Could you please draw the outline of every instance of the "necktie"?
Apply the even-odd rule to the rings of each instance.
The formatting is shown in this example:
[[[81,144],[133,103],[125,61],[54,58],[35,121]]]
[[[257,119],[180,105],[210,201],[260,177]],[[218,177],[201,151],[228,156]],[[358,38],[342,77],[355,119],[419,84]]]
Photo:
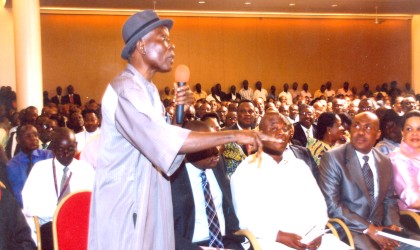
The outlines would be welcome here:
[[[61,181],[60,192],[62,192],[62,194],[60,194],[61,199],[65,197],[70,191],[69,185],[68,184],[66,188],[65,186],[67,181],[69,168],[67,167],[69,166],[65,166],[65,168],[63,170],[63,175]],[[67,188],[64,190],[62,189]]]
[[[70,95],[69,98],[70,103],[74,104],[74,100],[73,95]]]
[[[32,152],[28,154],[28,158],[29,162],[28,165],[27,174],[28,176],[33,166]]]
[[[204,171],[199,175],[202,179],[202,184],[205,200],[205,205],[206,209],[207,219],[209,226],[210,241],[209,246],[212,247],[223,248],[222,237],[220,229],[219,221],[217,215],[217,214],[211,193],[209,184],[207,180],[205,172]]]
[[[362,167],[362,170],[365,181],[368,191],[370,199],[370,204],[373,208],[374,202],[375,204],[374,193],[374,183],[372,170],[370,168],[369,163],[368,165],[369,156],[363,156],[364,163]]]

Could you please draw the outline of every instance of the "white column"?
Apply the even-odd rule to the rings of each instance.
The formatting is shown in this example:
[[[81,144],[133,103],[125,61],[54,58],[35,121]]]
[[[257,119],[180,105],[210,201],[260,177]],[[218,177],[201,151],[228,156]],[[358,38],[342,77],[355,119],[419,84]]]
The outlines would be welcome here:
[[[412,48],[412,86],[414,90],[416,93],[420,93],[420,15],[415,15],[412,19],[412,40],[411,44]]]
[[[43,105],[42,90],[42,69],[41,46],[40,15],[39,0],[13,0],[13,17],[14,23],[15,45],[16,81],[17,104],[18,110],[31,105],[37,107],[40,111]]]

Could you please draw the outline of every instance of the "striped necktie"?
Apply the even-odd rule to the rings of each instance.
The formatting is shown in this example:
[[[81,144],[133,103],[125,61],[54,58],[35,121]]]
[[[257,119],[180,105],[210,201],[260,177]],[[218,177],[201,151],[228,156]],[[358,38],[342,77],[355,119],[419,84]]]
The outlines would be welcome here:
[[[209,184],[207,180],[205,172],[204,171],[199,175],[202,179],[202,184],[205,200],[205,205],[206,209],[207,219],[209,226],[210,241],[209,246],[212,247],[223,248],[222,237],[220,229],[219,221],[217,215],[217,214],[211,193]]]
[[[368,190],[370,200],[370,204],[372,208],[373,207],[375,202],[374,193],[374,183],[372,170],[370,168],[369,163],[368,165],[369,156],[365,155],[366,156],[363,156],[364,163],[362,167],[362,170],[365,182]]]

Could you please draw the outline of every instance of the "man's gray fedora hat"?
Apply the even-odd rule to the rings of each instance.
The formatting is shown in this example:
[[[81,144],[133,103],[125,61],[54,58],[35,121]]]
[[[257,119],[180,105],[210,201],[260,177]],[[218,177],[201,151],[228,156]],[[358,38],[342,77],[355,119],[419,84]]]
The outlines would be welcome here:
[[[122,34],[125,45],[122,51],[121,56],[123,59],[128,60],[129,55],[129,51],[135,46],[136,42],[140,39],[145,35],[154,29],[161,26],[166,26],[170,30],[173,25],[173,21],[170,19],[160,19],[158,15],[154,11],[150,10],[145,10],[135,14],[129,18],[128,18],[123,27]]]

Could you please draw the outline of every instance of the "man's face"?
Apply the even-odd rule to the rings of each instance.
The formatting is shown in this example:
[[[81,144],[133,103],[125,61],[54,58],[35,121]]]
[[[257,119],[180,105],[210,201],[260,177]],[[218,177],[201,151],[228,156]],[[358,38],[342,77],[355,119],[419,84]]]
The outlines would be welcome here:
[[[201,105],[198,110],[198,115],[200,118],[205,114],[211,112],[211,108],[210,104],[206,103],[205,103]]]
[[[375,144],[377,139],[380,137],[381,133],[379,129],[379,121],[376,115],[370,112],[363,112],[356,115],[353,120],[350,130],[350,137],[351,143],[357,151],[361,152],[361,153],[365,154],[369,153],[372,148]]]
[[[313,108],[309,107],[308,108],[304,108],[299,114],[299,122],[304,126],[307,128],[311,128],[310,127],[314,121],[314,112]]]
[[[394,110],[399,113],[400,112],[402,111],[402,105],[403,97],[397,97],[395,100],[394,106]]]
[[[297,90],[298,87],[298,83],[294,82],[292,86],[293,90]]]
[[[298,116],[299,112],[298,106],[294,104],[292,104],[291,106],[290,104],[289,111],[289,116],[292,120],[296,120],[294,119]]]
[[[402,104],[402,108],[405,113],[409,112],[410,111],[415,109],[415,105],[416,103],[414,98],[412,97],[408,97],[404,98],[404,99],[401,104]]]
[[[53,149],[54,154],[56,158],[62,165],[67,166],[71,163],[75,155],[77,147],[77,143],[73,132],[62,138],[61,139]]]
[[[228,112],[227,108],[224,106],[223,106],[219,108],[217,112],[217,113],[219,116],[221,120],[221,121],[225,122],[226,118],[226,116]]]
[[[142,47],[144,48],[140,50],[145,54],[142,54],[144,61],[154,70],[158,72],[167,72],[172,69],[172,65],[174,61],[174,50],[175,46],[170,42],[169,36],[169,32],[168,28],[164,26],[160,26],[150,32],[144,36],[138,46]]]
[[[61,87],[57,87],[56,90],[57,95],[61,96],[62,92],[62,88]]]
[[[264,110],[265,107],[264,102],[262,98],[258,98],[256,101],[257,107],[260,114],[262,114]]]
[[[289,117],[289,107],[286,105],[284,104],[279,107],[279,112],[286,117]]]
[[[38,109],[36,108],[27,108],[25,112],[25,119],[26,123],[34,125],[38,116]]]
[[[211,101],[210,102],[211,112],[216,112],[217,110],[217,102],[213,100]]]
[[[279,141],[263,141],[264,151],[270,154],[282,154],[286,147],[289,140],[290,132],[288,127],[281,118],[277,112],[273,114],[268,114],[268,117],[265,117],[265,121],[260,125],[260,129],[263,133],[272,137]]]
[[[96,131],[99,125],[99,121],[95,113],[87,113],[85,116],[84,121],[84,125],[87,132],[92,132]]]
[[[244,102],[239,105],[237,111],[238,117],[238,121],[239,125],[243,128],[250,128],[253,123],[255,120],[256,115],[255,112],[255,108],[252,103],[248,102]]]
[[[375,108],[374,110],[374,105],[372,101],[368,99],[362,99],[359,104],[358,107],[358,111],[359,113],[363,112],[368,111],[374,112]]]
[[[84,123],[83,117],[80,112],[76,112],[71,115],[71,123],[73,127],[83,127]]]
[[[17,140],[20,146],[22,151],[25,153],[29,153],[35,150],[39,147],[39,135],[36,128],[32,125],[24,125],[22,129],[22,133],[19,134],[19,137],[17,137]]]
[[[237,120],[237,113],[235,112],[229,112],[228,114],[227,112],[226,118],[226,122],[225,120],[226,127],[229,127],[235,124],[236,124]]]
[[[345,107],[344,102],[346,102],[342,99],[334,99],[332,103],[332,108],[334,113],[339,114],[343,113],[344,111],[344,105]]]
[[[385,125],[385,131],[381,131],[385,134],[383,134],[384,137],[393,141],[397,143],[400,143],[402,138],[402,134],[401,131],[402,129],[400,125],[395,121],[388,121]]]
[[[74,88],[71,84],[70,87],[69,85],[67,89],[68,93],[69,94],[73,94],[74,92]]]

